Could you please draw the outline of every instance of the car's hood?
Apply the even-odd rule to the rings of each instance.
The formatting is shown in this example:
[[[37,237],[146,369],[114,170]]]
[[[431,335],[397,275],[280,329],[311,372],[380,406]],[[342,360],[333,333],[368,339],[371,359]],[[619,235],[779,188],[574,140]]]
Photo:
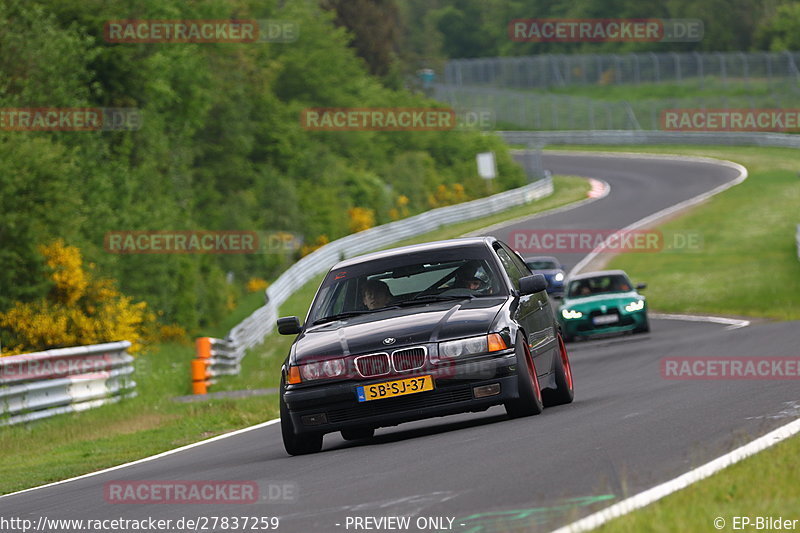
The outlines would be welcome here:
[[[636,291],[630,291],[628,292],[619,292],[594,295],[583,297],[573,297],[564,299],[561,305],[562,308],[575,309],[579,310],[586,309],[594,309],[601,305],[613,306],[624,305],[634,300],[643,299]]]
[[[308,327],[296,340],[294,348],[295,362],[308,358],[366,353],[400,347],[488,333],[497,314],[508,297],[491,297],[449,301],[382,311]],[[384,345],[383,340],[391,337],[396,340],[390,346]]]

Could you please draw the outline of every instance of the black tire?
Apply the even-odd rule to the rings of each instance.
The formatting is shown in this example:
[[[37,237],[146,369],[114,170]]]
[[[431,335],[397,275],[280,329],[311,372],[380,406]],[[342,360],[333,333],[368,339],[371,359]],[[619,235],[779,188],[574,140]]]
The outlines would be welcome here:
[[[349,428],[341,431],[341,435],[344,440],[363,440],[372,438],[374,436],[375,428]]]
[[[645,318],[644,324],[642,327],[638,328],[633,332],[637,333],[649,333],[650,331],[649,319],[646,315]]]
[[[297,434],[287,408],[283,400],[283,384],[281,384],[279,400],[280,409],[281,427],[284,447],[287,453],[294,456],[315,453],[319,452],[322,448],[323,438],[323,434],[319,433]]]
[[[504,404],[509,417],[517,418],[540,414],[543,409],[543,402],[533,360],[527,345],[524,334],[520,334],[516,343],[517,373],[519,397],[508,401]]]
[[[572,372],[568,354],[563,338],[559,332],[558,337],[559,353],[554,364],[555,381],[557,389],[546,389],[542,391],[543,402],[545,407],[553,406],[571,403],[574,398],[574,389]]]

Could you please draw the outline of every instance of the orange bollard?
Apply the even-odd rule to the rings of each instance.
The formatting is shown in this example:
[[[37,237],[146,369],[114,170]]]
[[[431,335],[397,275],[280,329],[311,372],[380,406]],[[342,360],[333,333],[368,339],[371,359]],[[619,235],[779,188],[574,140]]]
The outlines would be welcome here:
[[[207,390],[208,382],[206,381],[209,376],[207,371],[208,359],[197,359],[191,360],[191,371],[193,394],[206,394]]]
[[[206,359],[211,357],[212,353],[212,339],[208,337],[202,337],[196,339],[196,354],[198,358],[202,358]]]

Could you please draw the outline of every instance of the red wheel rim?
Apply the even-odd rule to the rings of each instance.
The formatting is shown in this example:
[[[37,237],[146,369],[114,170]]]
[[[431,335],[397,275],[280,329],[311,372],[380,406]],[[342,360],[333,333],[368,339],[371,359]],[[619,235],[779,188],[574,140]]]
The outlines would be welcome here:
[[[532,382],[538,402],[542,402],[542,397],[537,375],[536,373],[534,364],[529,350],[526,345],[526,363],[527,363]]]
[[[566,349],[563,339],[559,333],[559,341],[562,364],[569,389],[573,389],[573,378],[572,376],[571,367]]]

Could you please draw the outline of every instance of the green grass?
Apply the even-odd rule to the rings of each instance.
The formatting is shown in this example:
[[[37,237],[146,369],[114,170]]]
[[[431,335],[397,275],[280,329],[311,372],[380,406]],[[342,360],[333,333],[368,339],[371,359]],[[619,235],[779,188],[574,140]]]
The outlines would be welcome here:
[[[277,394],[249,398],[206,400],[194,403],[175,403],[172,398],[190,393],[189,363],[194,354],[194,347],[187,343],[155,345],[137,357],[134,378],[137,382],[138,397],[97,409],[0,429],[0,456],[5,457],[0,477],[0,493],[7,493],[83,474],[134,460],[277,417]],[[222,378],[212,391],[252,389],[278,386],[280,367],[293,338],[273,334],[244,358],[241,375]],[[501,221],[546,210],[584,199],[589,188],[586,179],[571,177],[555,177],[556,192],[548,198],[479,220],[448,226],[412,240],[418,242],[450,238]],[[220,337],[264,302],[262,293],[247,295],[224,322],[208,331],[209,335]],[[318,276],[295,293],[280,308],[281,315],[305,315],[314,293],[322,278]]]
[[[672,82],[631,84],[587,85],[573,85],[566,87],[551,87],[546,90],[530,90],[529,92],[537,94],[555,94],[591,98],[601,101],[632,101],[654,99],[670,99],[717,98],[721,96],[754,98],[758,101],[768,99],[776,95],[788,98],[796,97],[796,88],[791,80],[781,83],[769,83],[765,80],[753,80],[746,82],[739,80],[729,80],[727,84],[716,78],[694,78],[678,83]]]
[[[651,309],[664,312],[705,313],[785,320],[800,320],[800,268],[795,241],[796,225],[800,223],[800,153],[794,149],[750,147],[621,146],[576,148],[590,150],[665,153],[704,156],[730,160],[744,165],[750,174],[746,181],[718,195],[686,214],[659,227],[664,232],[700,232],[703,242],[699,252],[628,253],[618,255],[611,260],[608,267],[625,269],[634,279],[648,282],[646,292]]]
[[[631,514],[615,519],[595,530],[599,533],[677,532],[716,531],[713,521],[720,516],[727,522],[723,531],[733,531],[733,516],[757,517],[761,516],[800,519],[797,503],[800,499],[800,485],[796,482],[800,474],[800,438],[795,436],[732,466],[707,479],[690,486]],[[752,525],[744,531],[756,531]],[[797,531],[797,526],[787,531]]]
[[[726,85],[717,80],[707,80],[702,84],[695,79],[677,83],[653,83],[614,85],[597,85],[554,87],[547,89],[490,89],[486,92],[454,89],[461,107],[491,107],[497,116],[496,130],[594,130],[633,129],[662,130],[661,111],[671,109],[716,108],[791,108],[798,99],[797,85],[791,83],[769,84],[765,81],[740,82],[732,81]]]

